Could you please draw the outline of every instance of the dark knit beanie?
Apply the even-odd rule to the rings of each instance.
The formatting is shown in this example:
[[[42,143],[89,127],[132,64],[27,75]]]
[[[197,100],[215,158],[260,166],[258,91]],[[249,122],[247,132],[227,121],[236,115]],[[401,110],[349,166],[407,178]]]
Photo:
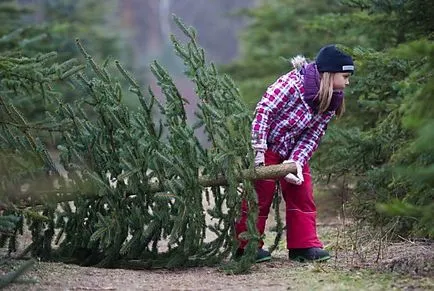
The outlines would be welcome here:
[[[349,72],[354,73],[354,64],[352,58],[348,55],[337,49],[335,45],[328,45],[321,48],[317,56],[315,61],[319,72]]]

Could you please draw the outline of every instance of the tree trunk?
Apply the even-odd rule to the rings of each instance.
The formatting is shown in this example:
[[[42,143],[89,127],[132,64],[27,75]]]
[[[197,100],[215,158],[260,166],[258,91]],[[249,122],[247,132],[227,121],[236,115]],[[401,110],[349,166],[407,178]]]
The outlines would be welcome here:
[[[9,198],[11,202],[22,207],[34,206],[47,203],[47,201],[61,203],[59,202],[71,201],[77,198],[77,193],[74,193],[74,188],[63,192],[55,189],[46,191],[43,190],[39,191],[34,191],[30,190],[22,195],[15,195]],[[283,177],[289,173],[296,173],[296,167],[292,164],[279,164],[277,165],[265,166],[252,169],[246,169],[241,172],[237,178],[237,182],[241,182],[245,179],[249,180],[276,179]],[[208,176],[203,176],[199,177],[199,184],[204,187],[221,186],[228,185],[228,180],[223,176],[221,175],[216,177]],[[149,185],[151,193],[163,192],[166,191],[164,183],[154,182]],[[83,193],[83,196],[90,199],[97,196],[97,193]],[[135,194],[127,194],[127,196],[133,195]],[[33,187],[29,186],[31,190]]]

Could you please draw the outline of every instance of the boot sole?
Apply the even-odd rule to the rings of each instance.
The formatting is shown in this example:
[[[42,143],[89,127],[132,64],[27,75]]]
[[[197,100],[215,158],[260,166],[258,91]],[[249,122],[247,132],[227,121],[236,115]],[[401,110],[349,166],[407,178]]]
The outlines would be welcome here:
[[[269,256],[261,258],[255,260],[255,263],[259,263],[269,261],[272,259],[272,256]],[[239,261],[242,257],[242,255],[238,256],[234,256],[231,258],[235,261]]]
[[[263,258],[257,259],[256,260],[255,262],[257,263],[260,263],[268,261],[269,261],[273,258],[270,256],[268,256]]]
[[[297,256],[289,259],[291,260],[303,263],[308,262],[323,262],[327,261],[332,257],[328,256],[323,257],[316,259],[306,259],[306,258],[301,256]]]

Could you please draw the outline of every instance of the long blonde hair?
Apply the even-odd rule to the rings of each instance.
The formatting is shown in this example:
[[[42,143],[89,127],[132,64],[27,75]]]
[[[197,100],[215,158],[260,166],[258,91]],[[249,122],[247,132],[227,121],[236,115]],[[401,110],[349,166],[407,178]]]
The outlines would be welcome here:
[[[333,91],[333,85],[334,73],[326,72],[322,73],[321,74],[320,83],[320,87],[317,95],[319,102],[319,113],[322,113],[326,111],[330,105],[332,99]],[[339,106],[336,111],[336,116],[341,117],[345,111],[345,100],[343,99],[341,104]]]

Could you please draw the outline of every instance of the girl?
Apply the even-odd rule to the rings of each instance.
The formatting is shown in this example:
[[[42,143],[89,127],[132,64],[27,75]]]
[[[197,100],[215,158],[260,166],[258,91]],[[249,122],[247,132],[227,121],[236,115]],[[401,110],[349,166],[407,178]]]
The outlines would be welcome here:
[[[334,115],[342,116],[345,106],[342,90],[349,84],[349,78],[355,69],[352,58],[338,49],[334,44],[322,47],[313,63],[307,63],[304,57],[298,56],[291,60],[295,69],[282,76],[274,83],[270,85],[257,105],[252,126],[252,146],[255,152],[255,166],[268,165],[283,163],[295,163],[297,170],[296,174],[291,173],[279,180],[286,207],[287,246],[290,259],[300,261],[325,261],[331,257],[318,238],[316,230],[316,209],[314,201],[311,177],[308,162],[314,152],[317,148],[321,138],[325,132],[327,125]],[[275,189],[275,180],[259,180],[254,183],[258,199],[258,215],[256,226],[260,234],[264,233],[266,222],[272,202]],[[237,236],[246,230],[247,212],[247,204],[244,200],[242,204],[242,214],[235,226]],[[261,240],[257,255],[257,262],[271,260],[271,254],[262,248],[263,243]],[[247,241],[239,239],[240,245],[235,255],[239,257],[243,254]]]

